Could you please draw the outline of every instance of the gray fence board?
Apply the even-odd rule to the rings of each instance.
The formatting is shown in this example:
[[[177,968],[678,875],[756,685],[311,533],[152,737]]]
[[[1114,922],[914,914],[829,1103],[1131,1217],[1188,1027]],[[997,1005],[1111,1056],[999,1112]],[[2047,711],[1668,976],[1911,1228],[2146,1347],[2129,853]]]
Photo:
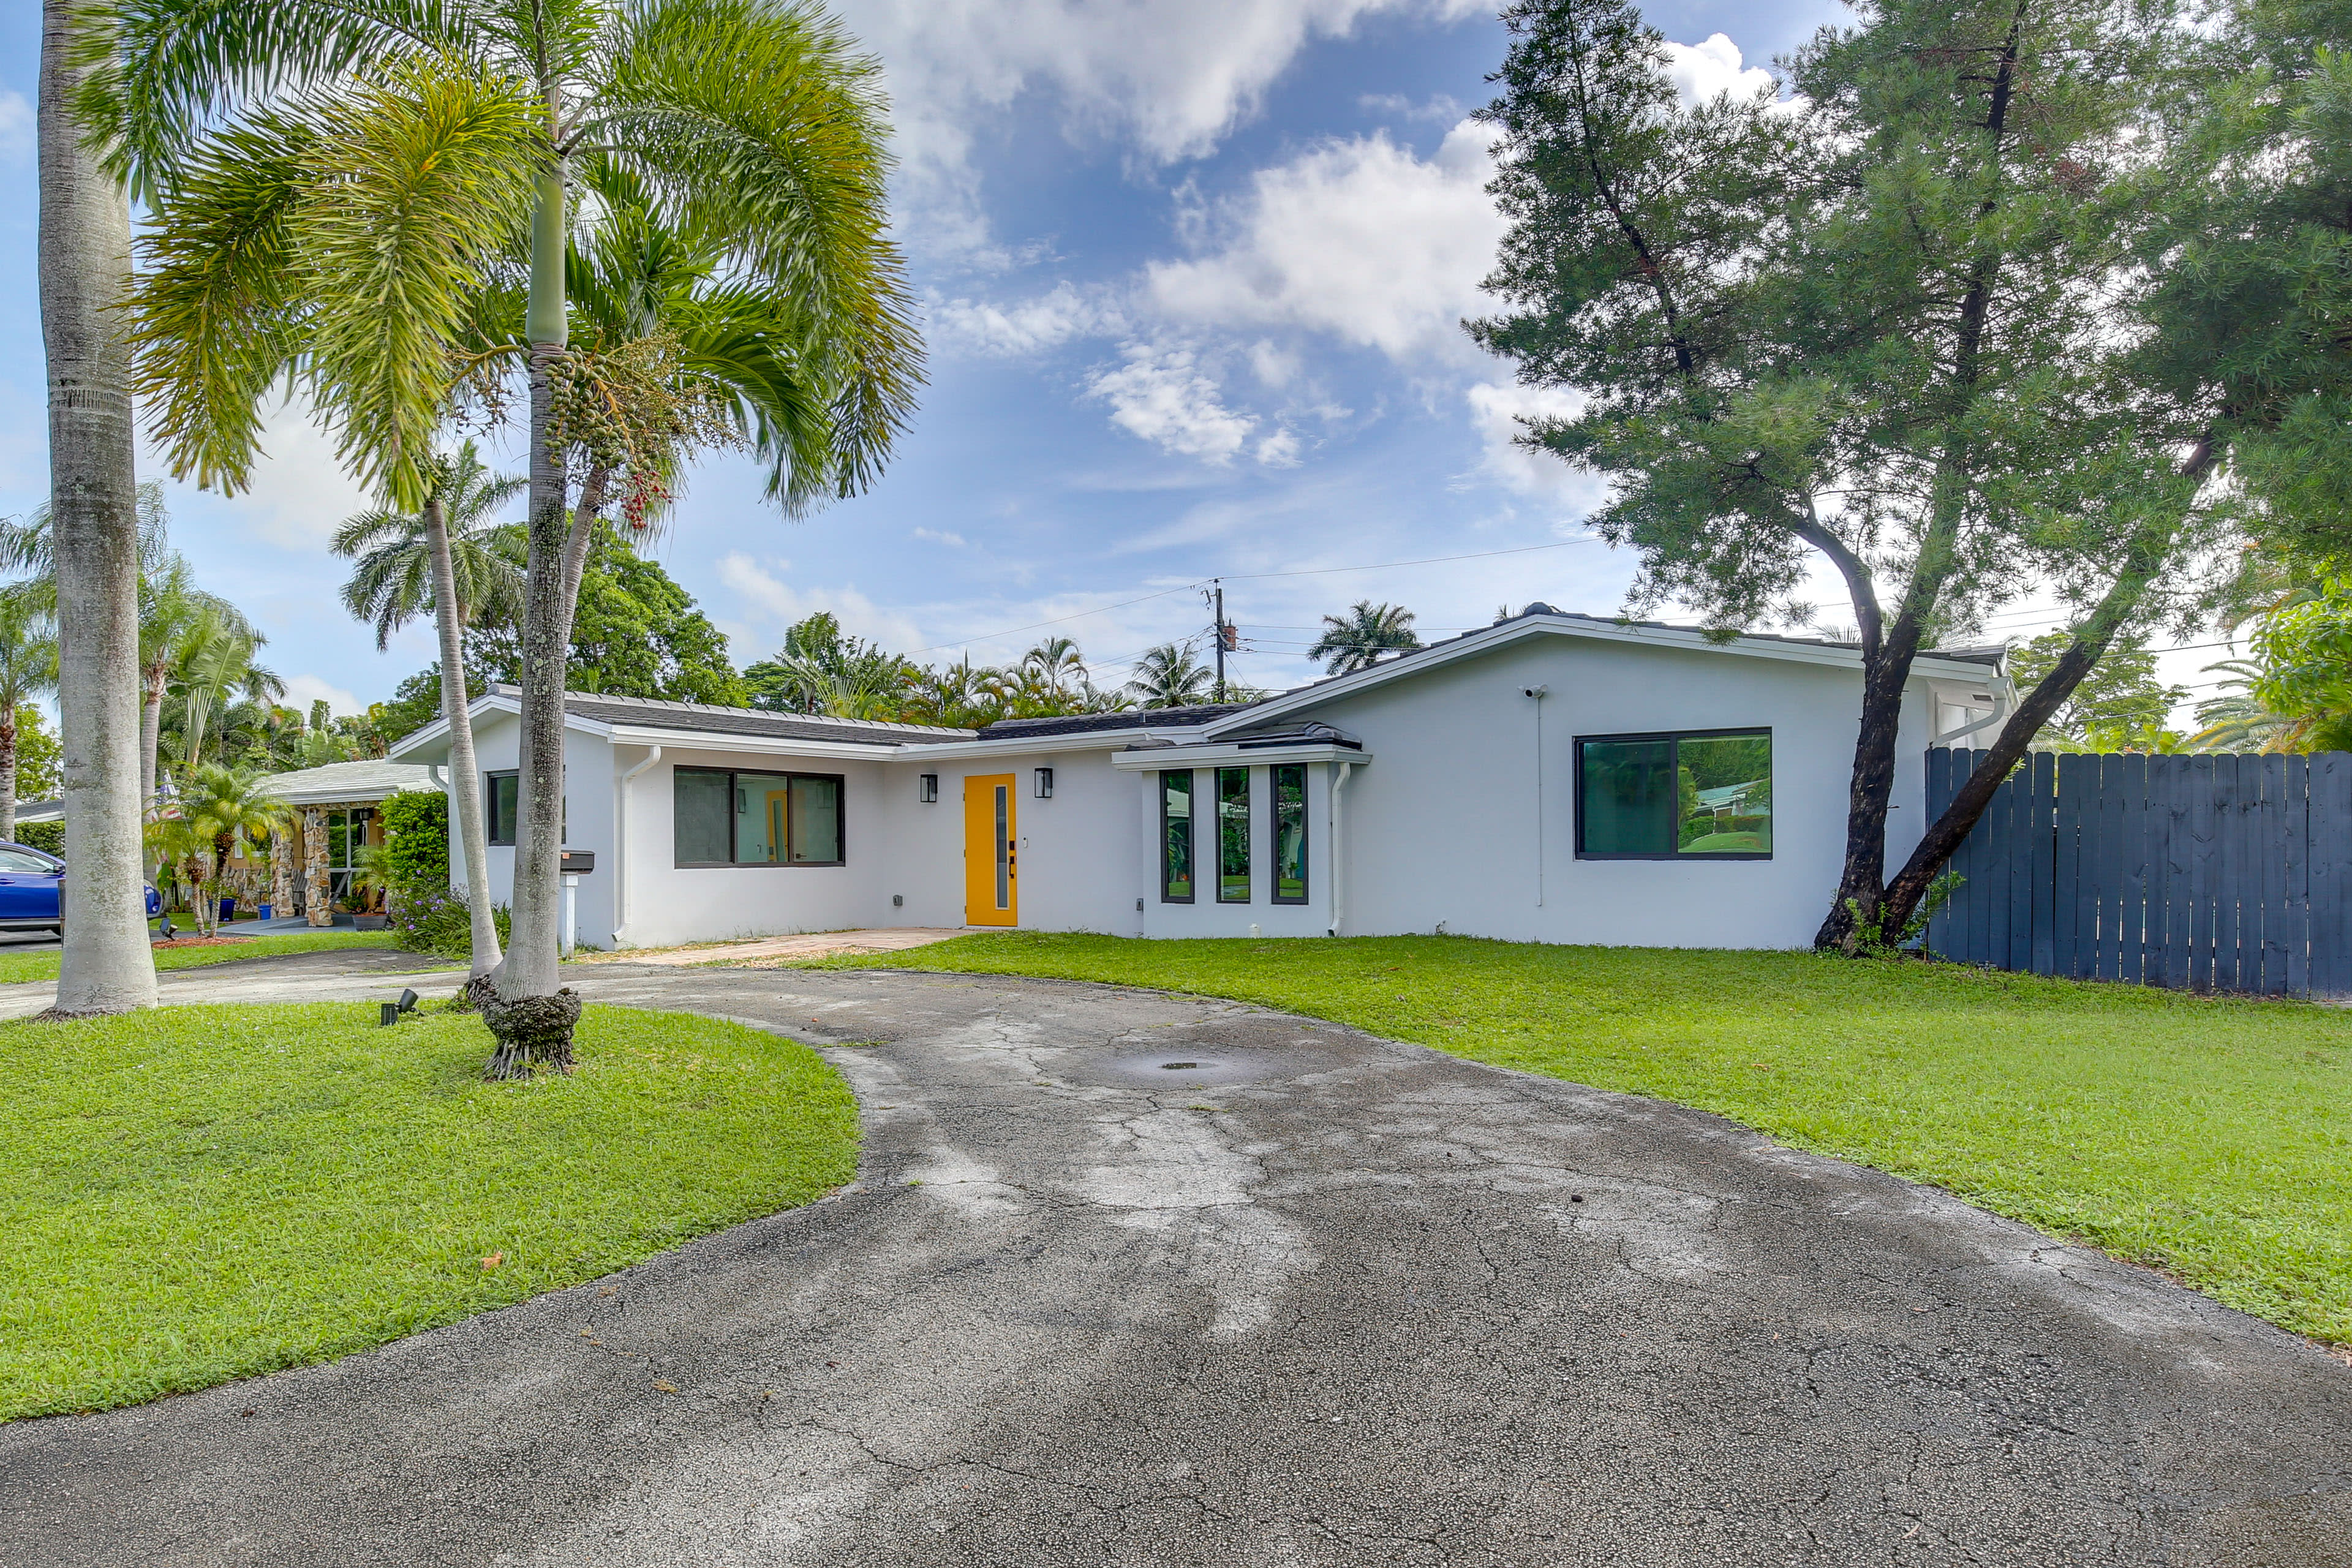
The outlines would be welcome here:
[[[2307,757],[2259,755],[2033,754],[2004,781],[1951,863],[1962,882],[1929,927],[1928,945],[1946,958],[2007,969],[2199,989],[2352,997],[2352,752]],[[1944,810],[1984,753],[1937,750],[1927,757],[1927,802],[1932,817]]]

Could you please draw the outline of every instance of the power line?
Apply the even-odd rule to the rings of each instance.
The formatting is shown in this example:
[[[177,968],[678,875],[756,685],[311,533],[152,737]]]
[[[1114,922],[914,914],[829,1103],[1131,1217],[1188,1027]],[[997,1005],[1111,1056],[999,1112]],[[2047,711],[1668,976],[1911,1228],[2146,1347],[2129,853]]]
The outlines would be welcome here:
[[[1393,569],[1544,551],[1598,539],[1597,535],[1587,534],[1536,545],[1411,561],[1252,574],[1221,574],[1229,580],[1247,580]],[[981,634],[910,651],[902,657],[911,658],[922,654],[1021,634],[1123,608],[1160,597],[1193,590],[1213,579],[1205,577],[1118,603],[995,633]]]

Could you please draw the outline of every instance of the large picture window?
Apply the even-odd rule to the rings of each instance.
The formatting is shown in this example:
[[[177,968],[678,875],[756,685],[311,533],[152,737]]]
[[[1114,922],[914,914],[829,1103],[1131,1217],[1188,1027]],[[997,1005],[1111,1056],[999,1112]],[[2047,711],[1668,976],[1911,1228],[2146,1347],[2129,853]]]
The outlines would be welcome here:
[[[1217,902],[1246,904],[1251,901],[1252,859],[1251,854],[1250,769],[1244,765],[1215,769],[1218,869]]]
[[[780,865],[840,865],[845,862],[842,816],[842,776],[679,767],[675,770],[674,857],[678,867]]]
[[[1587,858],[1767,858],[1772,854],[1770,732],[1764,730],[1580,738],[1578,744],[1578,855]]]
[[[1303,904],[1307,902],[1306,765],[1287,764],[1269,768],[1270,790],[1274,833],[1274,851],[1272,902],[1278,904]]]
[[[1194,902],[1193,883],[1194,847],[1192,828],[1192,773],[1187,769],[1160,772],[1161,830],[1163,851],[1163,901],[1178,903]]]

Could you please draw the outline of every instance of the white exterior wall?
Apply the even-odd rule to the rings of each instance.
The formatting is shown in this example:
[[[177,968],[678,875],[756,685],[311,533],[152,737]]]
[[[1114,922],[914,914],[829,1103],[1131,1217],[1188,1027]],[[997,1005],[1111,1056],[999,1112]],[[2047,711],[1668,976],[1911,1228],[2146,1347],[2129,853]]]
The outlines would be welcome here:
[[[1324,936],[1328,931],[1332,830],[1330,816],[1333,763],[1307,763],[1307,858],[1308,901],[1303,905],[1276,904],[1272,901],[1274,853],[1271,793],[1267,764],[1251,764],[1251,897],[1247,904],[1218,902],[1217,832],[1214,802],[1214,767],[1193,769],[1194,900],[1189,904],[1166,901],[1160,880],[1160,769],[1137,773],[1139,839],[1151,848],[1143,873],[1146,882],[1143,934],[1154,937],[1247,936],[1255,924],[1265,936]],[[1352,793],[1368,770],[1358,766],[1346,793]]]
[[[1346,790],[1342,935],[1446,931],[1544,942],[1702,947],[1804,946],[1827,911],[1843,863],[1847,792],[1858,721],[1859,672],[1836,666],[1591,638],[1543,636],[1359,692],[1290,717],[1313,717],[1360,737],[1376,760],[1357,769]],[[1575,745],[1580,736],[1769,726],[1773,737],[1774,853],[1769,860],[1580,860],[1575,856]],[[1922,830],[1927,705],[1924,687],[1906,703],[1890,831],[1890,863],[1897,863]],[[1238,921],[1193,907],[1201,934],[1234,934]],[[1531,685],[1549,688],[1541,704],[1523,693]]]
[[[1136,780],[1111,768],[1115,745],[1083,750],[1029,752],[994,757],[940,757],[887,764],[881,814],[888,830],[881,874],[887,885],[881,925],[945,927],[965,924],[964,793],[967,779],[1010,773],[1013,778],[1015,834],[1018,843],[1016,904],[1019,928],[1134,935],[1142,929],[1134,902],[1146,892],[1148,839],[1139,841],[1132,831]],[[1055,796],[1041,800],[1034,796],[1034,771],[1041,766],[1055,770]],[[920,804],[917,778],[926,772],[940,775],[937,804]],[[889,905],[893,894],[907,899],[904,907]]]
[[[565,745],[565,847],[596,854],[598,871],[583,877],[577,893],[578,941],[587,947],[612,947],[615,915],[614,879],[606,873],[613,858],[614,796],[602,782],[610,775],[614,748],[602,736],[575,730],[567,732]],[[476,716],[475,738],[478,765],[482,775],[518,768],[520,726],[511,715],[491,712]],[[488,847],[488,871],[494,902],[511,905],[514,847],[493,845]],[[454,798],[449,816],[452,886],[462,894],[466,887],[465,854]],[[449,778],[451,794],[459,787],[484,788],[481,776],[468,782]],[[446,751],[438,761],[446,767]]]
[[[887,861],[888,831],[880,800],[882,764],[871,760],[682,748],[666,743],[663,757],[629,784],[625,878],[631,916],[620,935],[630,947],[658,947],[691,942],[874,927],[891,910],[877,871]],[[844,864],[833,866],[780,865],[679,867],[675,853],[675,775],[678,766],[836,774],[842,777]],[[617,773],[646,759],[646,747],[625,744],[612,748],[617,765],[607,798],[617,795]]]

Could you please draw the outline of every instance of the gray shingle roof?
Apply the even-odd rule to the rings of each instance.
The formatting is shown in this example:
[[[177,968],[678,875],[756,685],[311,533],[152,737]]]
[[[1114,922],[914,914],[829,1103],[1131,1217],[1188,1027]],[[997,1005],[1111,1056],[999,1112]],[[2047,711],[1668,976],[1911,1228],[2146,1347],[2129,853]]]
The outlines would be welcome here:
[[[818,715],[794,714],[694,703],[575,692],[567,694],[566,708],[569,713],[603,723],[776,739],[898,744],[971,738],[972,731],[938,726],[835,719]],[[488,689],[499,695],[520,696],[520,688],[496,683]]]
[[[978,731],[978,738],[988,741],[1147,728],[1155,729],[1199,726],[1250,707],[1253,703],[1226,703],[1186,707],[1000,721]]]

